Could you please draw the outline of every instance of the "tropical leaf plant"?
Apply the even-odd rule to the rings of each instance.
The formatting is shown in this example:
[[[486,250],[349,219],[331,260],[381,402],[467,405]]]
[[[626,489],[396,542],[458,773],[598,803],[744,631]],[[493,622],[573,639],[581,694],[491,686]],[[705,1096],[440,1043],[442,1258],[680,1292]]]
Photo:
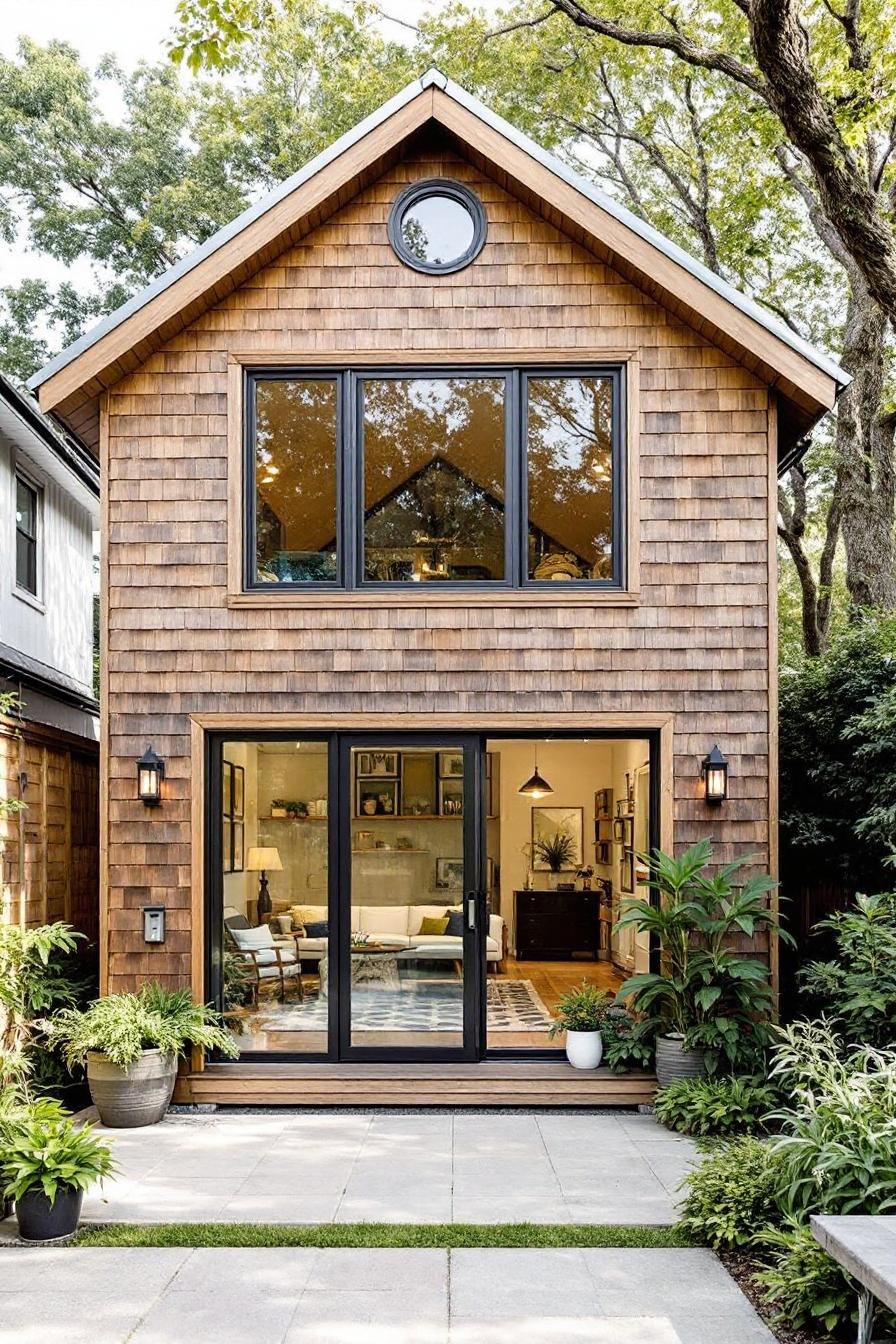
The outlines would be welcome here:
[[[686,1048],[706,1050],[709,1070],[715,1069],[723,1058],[732,1069],[754,1068],[768,1042],[771,993],[767,963],[738,951],[734,943],[739,934],[751,939],[760,932],[792,941],[781,928],[767,898],[777,885],[768,875],[754,872],[738,885],[737,880],[752,860],[737,860],[710,871],[711,841],[707,838],[696,843],[678,858],[658,850],[639,857],[649,872],[644,884],[657,893],[656,903],[638,898],[624,903],[617,928],[632,927],[658,941],[662,952],[662,970],[631,975],[618,990],[617,999],[654,1023],[658,1033],[682,1037]]]

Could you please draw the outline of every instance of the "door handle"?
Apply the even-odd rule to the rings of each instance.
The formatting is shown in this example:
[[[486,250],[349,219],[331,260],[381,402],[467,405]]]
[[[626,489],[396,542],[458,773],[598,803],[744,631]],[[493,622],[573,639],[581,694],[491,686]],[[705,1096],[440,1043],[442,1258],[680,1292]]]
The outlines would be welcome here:
[[[474,930],[477,926],[477,909],[478,893],[474,891],[467,892],[467,913],[468,927]]]

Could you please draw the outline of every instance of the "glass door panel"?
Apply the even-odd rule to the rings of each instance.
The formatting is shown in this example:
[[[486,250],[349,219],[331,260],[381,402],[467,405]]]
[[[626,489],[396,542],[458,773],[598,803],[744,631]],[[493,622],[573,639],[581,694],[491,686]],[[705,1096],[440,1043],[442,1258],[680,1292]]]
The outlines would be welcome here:
[[[478,746],[448,737],[444,740],[356,742],[348,750],[350,829],[344,852],[348,858],[347,908],[341,920],[343,955],[341,967],[344,1043],[350,1051],[445,1053],[472,1057],[476,1047],[477,1001],[481,989],[480,906],[484,906],[478,874],[480,848],[476,834],[480,816]]]

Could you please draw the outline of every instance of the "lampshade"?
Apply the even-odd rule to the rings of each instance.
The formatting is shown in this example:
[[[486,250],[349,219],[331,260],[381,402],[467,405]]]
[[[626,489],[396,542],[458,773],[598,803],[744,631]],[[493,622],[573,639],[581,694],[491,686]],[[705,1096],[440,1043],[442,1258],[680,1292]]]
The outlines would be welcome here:
[[[278,849],[274,847],[251,847],[248,851],[245,864],[246,871],[282,871],[283,867]]]
[[[536,798],[551,795],[553,790],[540,774],[536,764],[533,775],[518,789],[518,794]]]

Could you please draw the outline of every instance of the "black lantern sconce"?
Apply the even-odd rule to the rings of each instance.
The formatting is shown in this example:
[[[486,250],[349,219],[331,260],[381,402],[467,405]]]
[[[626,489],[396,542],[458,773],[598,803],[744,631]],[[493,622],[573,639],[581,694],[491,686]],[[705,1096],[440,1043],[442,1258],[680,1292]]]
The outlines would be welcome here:
[[[142,757],[137,762],[138,795],[142,802],[148,807],[158,806],[161,800],[161,781],[164,776],[164,761],[148,746]]]
[[[144,944],[161,944],[165,943],[166,927],[166,914],[164,906],[148,906],[143,908],[143,930]]]
[[[716,806],[720,805],[728,798],[728,772],[729,764],[716,743],[702,762],[701,769],[704,786],[704,794],[707,805]]]

